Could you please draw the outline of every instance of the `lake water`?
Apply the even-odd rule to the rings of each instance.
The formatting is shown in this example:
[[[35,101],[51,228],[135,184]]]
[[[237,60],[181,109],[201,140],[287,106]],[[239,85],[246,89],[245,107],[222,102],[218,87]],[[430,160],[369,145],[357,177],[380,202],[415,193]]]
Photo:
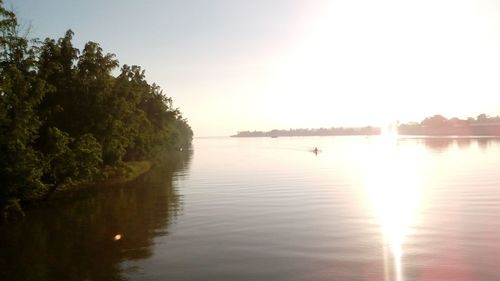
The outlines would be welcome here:
[[[281,280],[285,281],[344,280],[500,280],[500,142],[494,139],[452,138],[396,138],[375,136],[371,137],[211,138],[194,140],[193,153],[174,154],[165,163],[134,183],[101,190],[87,190],[54,206],[30,211],[22,221],[0,223],[0,280],[232,280]],[[322,150],[316,155],[310,151],[315,146]]]

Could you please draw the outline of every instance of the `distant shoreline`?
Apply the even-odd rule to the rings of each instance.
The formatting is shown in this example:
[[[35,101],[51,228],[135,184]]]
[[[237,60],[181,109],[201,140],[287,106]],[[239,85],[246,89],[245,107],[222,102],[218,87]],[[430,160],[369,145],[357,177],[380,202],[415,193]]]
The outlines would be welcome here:
[[[500,137],[500,117],[490,117],[482,113],[475,118],[460,119],[456,118],[448,119],[440,115],[436,115],[431,117],[425,118],[421,123],[393,124],[385,128],[390,132],[396,132],[400,135],[433,136],[483,136]],[[365,127],[337,127],[327,128],[276,130],[266,131],[241,131],[230,137],[269,137],[273,138],[280,137],[311,136],[363,136],[380,135],[383,131],[382,127],[367,126]]]
[[[309,136],[332,136],[367,135],[379,135],[381,131],[380,128],[374,127],[364,127],[362,128],[331,128],[327,129],[323,128],[317,129],[302,129],[280,130],[274,130],[265,132],[259,131],[243,131],[239,132],[235,135],[230,136],[239,138],[244,137],[286,137]]]
[[[405,137],[424,138],[430,137],[437,138],[500,138],[500,134],[496,135],[476,135],[472,134],[466,135],[444,134],[405,134],[399,133],[396,135]],[[338,137],[345,136],[367,136],[365,137],[374,136],[379,136],[382,134],[339,134],[335,135],[291,135],[269,136],[241,136],[233,135],[228,137],[235,138],[275,138],[298,137],[321,137],[340,136]]]
[[[397,135],[402,136],[429,137],[500,137],[500,126],[496,126],[491,128],[481,128],[481,130],[458,130],[454,129],[432,130],[424,130],[420,129],[412,130],[397,130]],[[322,133],[316,133],[312,132],[307,134],[271,134],[268,132],[252,132],[244,134],[238,134],[229,136],[233,138],[264,138],[293,137],[323,136],[374,136],[381,135],[381,131],[380,128],[378,132],[361,133],[363,132],[355,133],[332,133],[328,134]]]

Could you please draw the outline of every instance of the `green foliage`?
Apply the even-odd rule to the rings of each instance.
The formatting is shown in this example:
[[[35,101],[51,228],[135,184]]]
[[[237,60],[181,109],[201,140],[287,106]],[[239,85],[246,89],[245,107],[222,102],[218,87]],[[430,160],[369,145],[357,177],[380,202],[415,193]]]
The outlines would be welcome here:
[[[37,77],[37,73],[33,69],[33,64],[35,60],[35,51],[28,47],[28,40],[17,36],[17,21],[15,16],[12,12],[6,11],[0,4],[0,134],[0,206],[15,198],[33,198],[43,191],[44,186],[40,179],[43,169],[40,153],[33,146],[40,125],[40,121],[36,113],[36,108],[45,94],[46,88],[46,83]]]
[[[98,174],[100,166],[102,162],[101,156],[102,152],[101,146],[92,135],[88,134],[83,135],[76,140],[72,138],[66,133],[56,128],[50,128],[48,138],[49,145],[44,152],[45,173],[43,179],[45,183],[51,187],[51,192],[55,191],[56,187],[71,185],[83,181],[92,179]]]
[[[102,148],[95,138],[90,134],[85,134],[80,137],[74,142],[73,149],[75,162],[76,164],[74,173],[78,179],[91,179],[98,174],[100,165],[102,164]]]
[[[44,180],[49,185],[56,186],[65,183],[70,180],[74,170],[75,170],[75,161],[73,152],[69,146],[73,139],[66,133],[56,128],[50,128],[48,134],[48,146],[45,151],[44,156],[45,169]]]
[[[70,29],[58,40],[48,38],[41,42],[30,40],[18,35],[18,24],[14,13],[5,9],[0,1],[0,206],[15,200],[29,200],[46,197],[59,188],[94,179],[103,170],[123,166],[123,161],[138,161],[150,159],[160,151],[181,149],[190,145],[193,132],[177,108],[172,107],[172,99],[165,96],[159,86],[146,82],[145,71],[138,66],[123,65],[118,76],[114,77],[113,72],[119,65],[114,55],[103,51],[97,42],[88,42],[81,52],[72,45],[73,33]]]

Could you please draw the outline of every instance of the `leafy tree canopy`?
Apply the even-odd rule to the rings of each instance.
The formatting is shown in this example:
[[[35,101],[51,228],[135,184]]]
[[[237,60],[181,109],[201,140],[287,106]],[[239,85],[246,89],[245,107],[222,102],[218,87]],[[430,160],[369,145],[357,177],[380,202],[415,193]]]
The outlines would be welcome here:
[[[72,41],[74,34],[70,29],[59,39],[48,38],[43,41],[30,40],[20,35],[16,14],[4,8],[0,1],[0,206],[16,200],[29,200],[46,197],[60,187],[95,179],[104,167],[120,166],[123,161],[149,160],[160,151],[178,149],[189,146],[193,135],[192,130],[177,108],[173,108],[171,98],[165,96],[159,86],[147,82],[144,70],[137,66],[122,65],[120,74],[115,77],[112,72],[120,66],[114,54],[104,52],[97,42],[88,42],[81,51],[74,47]]]

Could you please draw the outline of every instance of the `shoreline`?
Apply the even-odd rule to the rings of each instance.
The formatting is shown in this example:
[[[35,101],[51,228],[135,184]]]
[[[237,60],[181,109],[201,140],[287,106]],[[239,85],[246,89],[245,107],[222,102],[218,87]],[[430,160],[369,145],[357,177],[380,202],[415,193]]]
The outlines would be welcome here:
[[[75,200],[85,192],[105,188],[112,188],[133,182],[151,171],[153,167],[153,161],[132,161],[130,162],[124,162],[124,169],[126,170],[126,174],[122,175],[117,174],[107,179],[99,180],[78,184],[55,191],[53,195],[48,199],[39,199],[15,203],[0,210],[4,220],[18,217],[22,218],[26,215],[25,212],[36,209],[49,207],[62,201],[71,200]]]
[[[150,171],[153,165],[151,161],[144,160],[146,161],[137,161],[123,162],[127,170],[128,168],[128,173],[125,175],[116,175],[108,179],[100,180],[85,184],[85,185],[96,186],[106,186],[118,184],[123,184],[134,180],[144,174]]]
[[[411,134],[399,133],[396,135],[400,137],[417,138],[500,138],[500,134],[478,134],[474,135],[456,134]],[[376,136],[380,136],[383,134],[336,134],[324,135],[316,134],[314,135],[291,135],[261,136],[239,136],[233,135],[228,137],[233,138],[276,138],[299,137],[332,137],[339,136],[337,137],[352,136],[369,137]]]
[[[111,188],[120,185],[126,184],[134,181],[147,173],[152,169],[153,165],[152,161],[131,161],[129,162],[124,162],[124,166],[127,171],[126,174],[116,174],[106,179],[97,180],[90,182],[78,184],[74,186],[62,189],[55,192],[52,197],[47,200],[42,200],[41,203],[49,203],[49,204],[53,201],[64,200],[69,198],[70,199],[79,194],[77,193],[87,190],[105,188]]]

